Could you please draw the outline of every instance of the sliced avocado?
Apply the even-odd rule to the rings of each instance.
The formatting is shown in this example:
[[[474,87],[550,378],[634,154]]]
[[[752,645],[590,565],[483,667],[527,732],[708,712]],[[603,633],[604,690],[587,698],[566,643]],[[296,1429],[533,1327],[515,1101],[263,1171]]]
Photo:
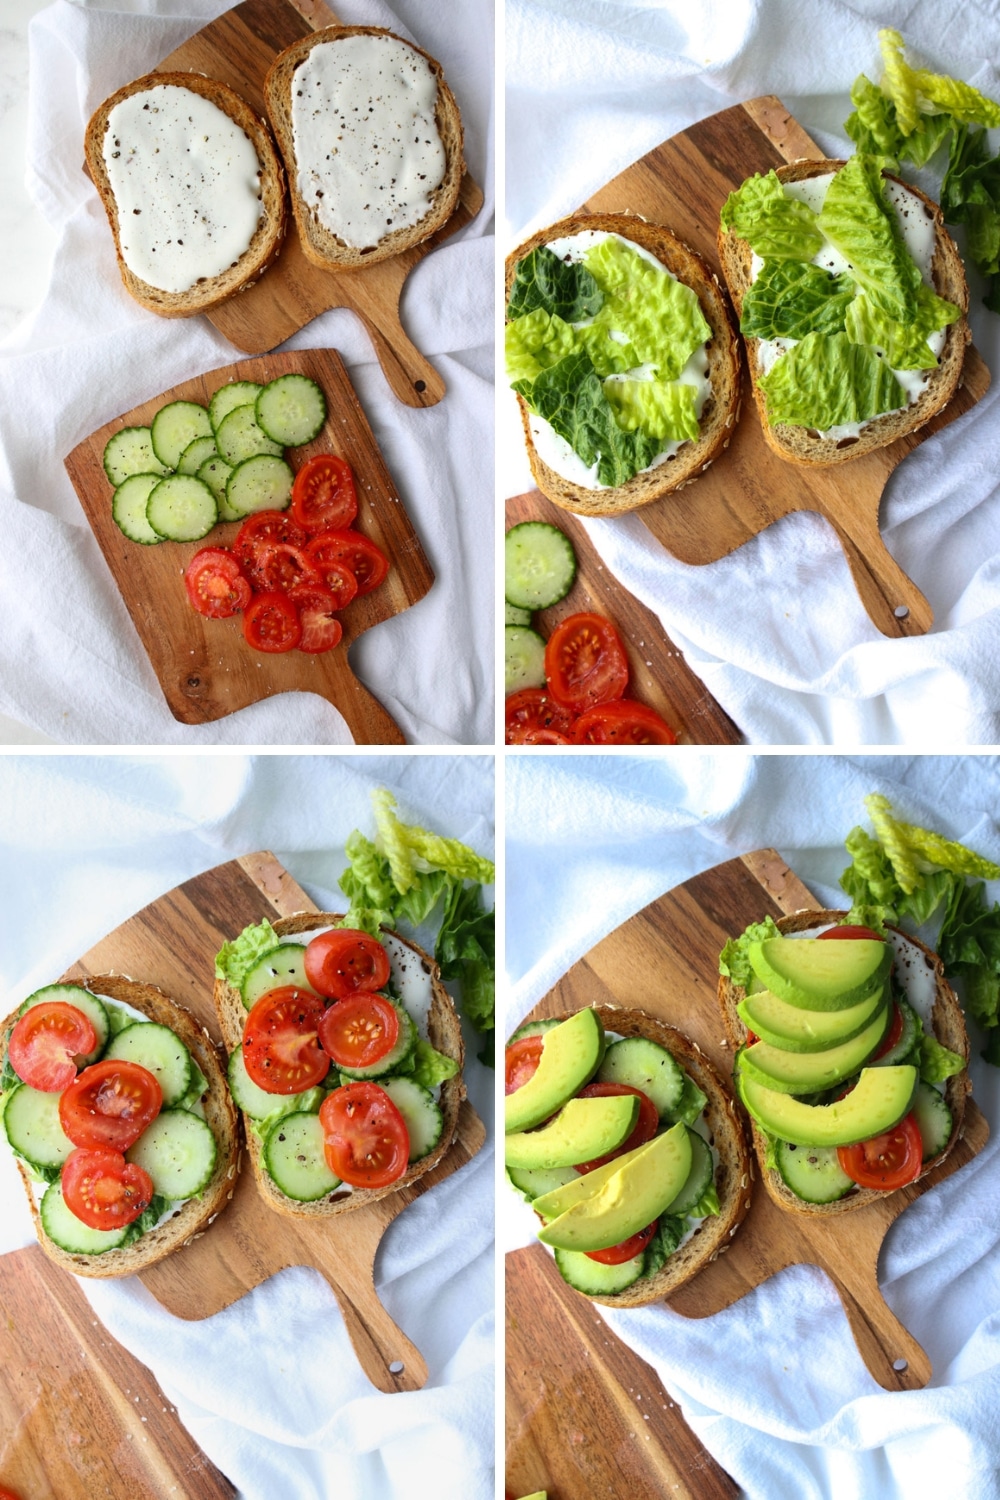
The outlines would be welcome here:
[[[593,1076],[602,1061],[605,1045],[603,1028],[594,1010],[583,1009],[544,1033],[541,1059],[533,1076],[520,1088],[505,1098],[505,1133],[525,1131],[549,1118]]]
[[[886,1031],[889,1009],[884,1003],[867,1027],[854,1038],[821,1052],[799,1053],[784,1050],[764,1041],[757,1042],[739,1053],[739,1066],[747,1075],[768,1088],[787,1093],[800,1094],[820,1092],[848,1078],[859,1070],[880,1044]]]
[[[749,957],[753,971],[772,993],[794,1006],[821,1011],[839,1011],[854,1005],[882,987],[891,967],[892,951],[890,944],[875,940],[796,938],[778,936],[750,944]]]
[[[855,1005],[839,1011],[815,1011],[791,1005],[762,988],[739,1003],[737,1009],[748,1029],[761,1039],[790,1052],[818,1052],[851,1039],[866,1028],[885,1000],[885,987]]]
[[[892,1128],[909,1111],[917,1078],[917,1070],[910,1065],[864,1068],[854,1090],[842,1099],[828,1105],[810,1106],[789,1095],[765,1088],[738,1068],[736,1075],[737,1089],[747,1110],[764,1129],[783,1140],[801,1146],[833,1146],[848,1145],[869,1139]]]
[[[532,1207],[546,1219],[554,1219],[599,1190],[628,1163],[649,1151],[654,1142],[649,1141],[588,1174],[574,1176],[573,1180],[538,1197],[532,1202]]]
[[[647,1226],[674,1201],[687,1179],[691,1165],[691,1147],[687,1129],[681,1122],[654,1139],[644,1153],[630,1153],[598,1190],[546,1224],[538,1236],[543,1242],[558,1248],[588,1252],[616,1245]]]
[[[639,1109],[639,1099],[633,1095],[615,1095],[587,1098],[573,1098],[541,1129],[507,1135],[505,1139],[505,1165],[509,1168],[551,1168],[587,1162],[613,1150],[628,1138],[635,1125]]]

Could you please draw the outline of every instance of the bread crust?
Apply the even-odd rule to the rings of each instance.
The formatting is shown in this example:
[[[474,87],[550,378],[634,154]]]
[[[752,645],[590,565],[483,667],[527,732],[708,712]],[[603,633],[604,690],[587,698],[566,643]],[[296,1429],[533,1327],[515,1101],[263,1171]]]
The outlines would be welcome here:
[[[770,1196],[784,1209],[810,1217],[827,1216],[852,1211],[887,1197],[884,1190],[857,1188],[845,1197],[829,1204],[808,1204],[787,1187],[776,1170],[765,1167],[767,1139],[752,1117],[748,1117],[753,1145],[762,1179]],[[932,1015],[933,1032],[939,1042],[968,1061],[970,1048],[963,1014],[955,992],[946,980],[942,961],[930,948],[908,933],[900,934],[921,951],[935,978],[936,994]],[[944,1097],[952,1116],[952,1131],[943,1151],[922,1166],[916,1182],[936,1168],[948,1155],[962,1132],[966,1099],[972,1090],[967,1067],[944,1082]],[[736,1007],[745,996],[745,990],[724,976],[720,976],[718,993],[728,1040],[734,1052],[746,1045],[747,1029]],[[800,932],[841,922],[846,915],[845,911],[805,910],[778,919],[776,924],[782,933]]]
[[[163,317],[183,317],[207,310],[254,284],[279,255],[284,238],[286,217],[284,173],[268,129],[240,96],[223,83],[197,73],[148,73],[121,88],[104,101],[90,118],[85,135],[85,151],[88,170],[101,198],[113,235],[120,273],[127,291],[144,306]],[[221,109],[243,130],[254,146],[260,167],[260,183],[263,212],[251,242],[235,264],[222,273],[180,293],[172,293],[150,285],[129,269],[122,256],[117,205],[103,158],[103,144],[110,112],[127,97],[164,85],[173,85],[197,93]]]
[[[417,945],[393,931],[392,936],[414,952],[431,977],[433,994],[428,1021],[428,1036],[433,1047],[457,1061],[460,1071],[441,1085],[438,1105],[444,1118],[441,1138],[432,1152],[410,1166],[404,1175],[386,1187],[375,1189],[356,1188],[339,1200],[335,1196],[304,1204],[286,1196],[273,1181],[263,1164],[263,1143],[247,1117],[243,1116],[247,1150],[257,1186],[268,1205],[276,1211],[297,1218],[326,1219],[359,1209],[417,1181],[441,1161],[457,1134],[459,1111],[466,1094],[461,1070],[464,1060],[464,1046],[459,1019],[449,995],[441,982],[439,965]],[[241,1046],[247,1013],[239,991],[223,979],[215,979],[215,1004],[225,1043],[230,1054]],[[280,938],[326,928],[341,920],[343,915],[309,912],[278,919],[272,925]]]
[[[457,206],[465,164],[463,154],[463,127],[457,102],[444,77],[442,65],[424,50],[382,27],[338,26],[326,27],[299,40],[279,54],[266,75],[264,90],[269,118],[287,169],[291,206],[303,253],[314,264],[326,270],[357,270],[393,257],[427,239],[448,222]],[[433,195],[429,212],[414,225],[395,230],[385,236],[373,247],[360,250],[350,247],[319,223],[299,192],[291,106],[293,73],[316,45],[358,35],[392,37],[424,58],[436,77],[438,88],[435,117],[446,158],[445,176]]]
[[[581,515],[615,515],[639,508],[692,483],[730,443],[740,411],[740,352],[726,297],[716,276],[697,253],[665,228],[631,214],[577,214],[564,219],[536,233],[511,252],[506,261],[505,300],[509,300],[517,265],[531,250],[564,236],[590,230],[616,234],[653,254],[675,278],[695,291],[712,333],[707,345],[708,373],[712,389],[701,416],[699,441],[682,444],[676,455],[650,471],[639,473],[620,487],[600,489],[587,488],[561,477],[538,455],[530,430],[530,410],[521,396],[517,397],[532,475],[539,489],[555,504]]]
[[[206,1029],[201,1028],[191,1013],[156,987],[116,974],[102,974],[65,981],[82,987],[101,997],[129,1004],[153,1021],[170,1028],[184,1043],[207,1080],[209,1088],[203,1098],[206,1121],[215,1137],[217,1149],[216,1165],[208,1186],[199,1197],[187,1200],[167,1222],[141,1236],[134,1244],[92,1256],[67,1252],[50,1240],[42,1225],[32,1179],[24,1163],[17,1157],[17,1164],[28,1198],[40,1247],[51,1261],[76,1275],[103,1279],[133,1274],[160,1261],[205,1231],[232,1198],[240,1163],[237,1119],[217,1050]],[[0,1025],[3,1055],[18,1013],[16,1009]]]
[[[939,206],[912,184],[886,172],[885,177],[900,184],[922,201],[935,226],[935,249],[931,270],[935,292],[962,309],[962,317],[947,327],[937,369],[930,373],[928,384],[916,402],[868,422],[857,438],[825,439],[803,427],[769,422],[764,394],[759,387],[760,371],[758,354],[760,339],[743,338],[754,396],[766,442],[780,458],[805,466],[825,466],[849,461],[891,443],[904,434],[916,431],[946,406],[960,384],[966,346],[972,337],[967,318],[969,297],[964,268],[958,249],[948,232]],[[752,249],[747,242],[720,224],[718,239],[720,263],[739,320],[746,291],[751,283]],[[813,160],[805,159],[775,169],[780,182],[798,181],[838,171],[846,162],[832,159]]]

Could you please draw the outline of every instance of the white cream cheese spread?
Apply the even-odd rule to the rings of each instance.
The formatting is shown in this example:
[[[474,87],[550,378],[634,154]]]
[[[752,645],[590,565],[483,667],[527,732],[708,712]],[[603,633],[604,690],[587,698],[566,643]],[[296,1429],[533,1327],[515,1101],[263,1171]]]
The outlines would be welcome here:
[[[165,292],[183,293],[202,281],[219,275],[237,262],[251,244],[263,209],[260,194],[260,167],[255,148],[245,132],[216,104],[194,91],[175,85],[162,85],[126,97],[110,111],[103,146],[104,162],[117,205],[121,254],[127,267],[145,282]]]
[[[323,227],[353,250],[372,248],[393,231],[414,226],[430,211],[433,195],[445,176],[446,155],[434,115],[439,84],[432,68],[420,53],[392,36],[355,35],[315,45],[292,78],[292,118],[298,192]]]

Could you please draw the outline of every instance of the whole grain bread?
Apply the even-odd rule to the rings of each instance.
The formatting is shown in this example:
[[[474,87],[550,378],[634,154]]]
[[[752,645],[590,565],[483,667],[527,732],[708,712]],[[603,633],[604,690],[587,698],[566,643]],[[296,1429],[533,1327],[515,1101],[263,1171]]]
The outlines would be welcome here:
[[[633,215],[579,214],[560,221],[532,235],[506,258],[506,297],[509,301],[518,263],[533,250],[562,237],[586,231],[614,233],[652,253],[671,274],[697,294],[702,311],[712,331],[707,346],[708,369],[711,391],[701,414],[699,440],[684,443],[672,457],[651,470],[638,473],[620,487],[589,488],[565,479],[539,456],[530,429],[531,412],[521,396],[518,400],[531,471],[538,487],[553,503],[581,515],[610,515],[623,513],[650,503],[693,482],[730,443],[740,411],[740,378],[739,345],[732,324],[727,301],[717,278],[700,256],[665,228]]]
[[[279,254],[283,242],[286,218],[283,170],[268,129],[240,96],[222,82],[194,73],[148,73],[120,89],[103,102],[90,119],[85,136],[85,151],[88,170],[100,196],[113,233],[120,272],[126,289],[143,306],[164,317],[183,317],[207,310],[255,283]],[[129,269],[122,256],[118,207],[104,161],[103,148],[109,114],[125,98],[165,85],[177,86],[201,95],[227,114],[247,135],[255,149],[260,167],[260,196],[263,210],[250,244],[235,263],[217,276],[206,278],[184,292],[168,292],[149,284]]]
[[[460,1072],[441,1084],[438,1104],[444,1120],[440,1140],[431,1153],[412,1164],[400,1178],[386,1187],[375,1189],[357,1189],[304,1204],[288,1197],[275,1184],[263,1164],[263,1143],[247,1117],[244,1121],[248,1153],[259,1191],[270,1207],[291,1217],[321,1219],[348,1213],[406,1187],[430,1171],[443,1158],[456,1136],[460,1106],[466,1095],[461,1070],[465,1055],[460,1022],[450,997],[441,982],[438,964],[419,947],[395,933],[391,935],[412,951],[432,980],[432,998],[428,1021],[428,1039],[435,1048],[458,1063]],[[215,1004],[224,1040],[230,1055],[241,1047],[247,1014],[240,992],[225,979],[215,979]],[[343,919],[337,914],[309,912],[278,919],[272,924],[279,938],[321,930]]]
[[[787,1187],[777,1171],[765,1166],[767,1139],[751,1117],[751,1135],[762,1178],[769,1194],[783,1208],[808,1216],[828,1216],[857,1209],[886,1196],[882,1190],[857,1188],[843,1198],[828,1204],[808,1204]],[[927,965],[934,975],[936,993],[932,1016],[933,1033],[939,1042],[968,1061],[969,1043],[962,1011],[956,995],[946,979],[941,959],[920,941],[907,933],[906,940],[920,950]],[[917,1180],[939,1165],[949,1153],[961,1134],[966,1100],[972,1088],[966,1069],[944,1081],[944,1097],[952,1116],[951,1134],[943,1151],[923,1165]],[[724,976],[720,976],[718,993],[728,1040],[734,1051],[747,1044],[747,1029],[737,1010],[738,1003],[745,997],[745,990]],[[807,910],[777,919],[777,926],[782,933],[802,932],[844,921],[845,911]]]
[[[961,256],[945,226],[940,207],[911,183],[900,184],[922,201],[935,226],[935,247],[931,271],[936,294],[961,308],[962,317],[947,327],[937,368],[930,373],[927,385],[914,403],[868,422],[857,437],[825,438],[810,429],[789,424],[770,424],[765,398],[759,386],[758,338],[744,338],[748,365],[765,441],[782,458],[803,465],[828,465],[847,461],[887,445],[905,434],[916,431],[946,406],[960,383],[966,345],[972,337],[966,316],[970,298]],[[721,265],[738,318],[752,278],[752,250],[749,243],[721,225],[718,238]],[[792,182],[835,172],[846,164],[841,160],[803,160],[778,168],[776,174],[781,182]],[[901,182],[890,174],[884,174],[889,180]]]
[[[465,165],[463,155],[463,127],[457,102],[444,77],[441,64],[420,48],[382,27],[332,26],[306,36],[277,55],[265,79],[265,99],[270,120],[287,169],[292,209],[303,253],[314,264],[327,270],[348,270],[361,268],[391,258],[427,239],[448,222],[457,204]],[[391,37],[423,57],[438,80],[435,118],[446,159],[445,176],[433,193],[429,210],[416,224],[388,232],[373,247],[352,248],[321,224],[298,190],[298,173],[304,164],[297,162],[292,119],[293,80],[295,71],[316,45],[359,35]]]
[[[67,1252],[50,1240],[42,1225],[31,1176],[21,1159],[16,1161],[27,1193],[39,1243],[50,1260],[76,1275],[107,1278],[134,1274],[166,1257],[205,1230],[233,1196],[240,1160],[237,1119],[217,1050],[207,1031],[199,1025],[192,1014],[157,988],[113,973],[71,980],[99,997],[128,1004],[153,1021],[170,1028],[187,1048],[207,1081],[207,1090],[202,1097],[205,1119],[215,1138],[217,1150],[216,1164],[210,1182],[199,1197],[186,1200],[165,1223],[147,1232],[131,1245],[94,1255]],[[9,1035],[18,1015],[15,1010],[0,1026],[0,1047],[5,1057]]]

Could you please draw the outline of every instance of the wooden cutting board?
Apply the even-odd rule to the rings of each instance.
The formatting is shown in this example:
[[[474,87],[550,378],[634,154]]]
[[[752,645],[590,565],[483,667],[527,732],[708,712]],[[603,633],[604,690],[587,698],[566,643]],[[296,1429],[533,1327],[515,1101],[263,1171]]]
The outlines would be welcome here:
[[[630,672],[628,695],[655,709],[675,729],[680,744],[740,744],[742,735],[666,635],[657,616],[624,588],[602,561],[579,517],[554,505],[538,489],[506,500],[506,529],[522,521],[541,520],[558,527],[571,539],[579,563],[575,583],[569,594],[555,606],[535,613],[534,625],[546,639],[564,618],[579,611],[593,611],[615,622],[628,655]]]
[[[423,243],[375,266],[344,272],[329,272],[311,264],[302,253],[290,211],[285,243],[278,259],[255,285],[206,314],[237,349],[256,354],[271,350],[321,313],[338,306],[352,309],[365,325],[390,388],[401,402],[417,408],[436,404],[445,393],[445,381],[409,340],[400,322],[399,305],[403,285],[410,271],[431,251],[474,218],[483,204],[483,193],[466,171],[455,212],[445,226]],[[246,0],[197,32],[161,62],[155,71],[195,71],[227,83],[266,121],[263,86],[266,74],[277,53],[312,31],[340,22],[333,10],[318,0]]]
[[[434,577],[339,355],[333,350],[307,350],[242,361],[190,379],[105,424],[71,451],[64,463],[175,718],[186,724],[204,724],[283,691],[310,691],[328,699],[341,712],[358,744],[403,744],[403,737],[396,723],[352,673],[348,648],[366,629],[403,611],[428,593]],[[264,383],[290,371],[303,372],[317,381],[327,396],[328,421],[315,441],[292,451],[296,471],[313,453],[334,451],[348,460],[354,469],[359,501],[357,527],[381,547],[393,564],[383,585],[352,602],[341,615],[344,637],[337,647],[325,653],[265,653],[252,650],[243,637],[240,615],[224,620],[205,619],[188,604],[182,575],[190,559],[202,546],[230,546],[240,523],[221,523],[201,542],[138,545],[125,538],[111,518],[112,491],[101,462],[107,438],[126,425],[148,425],[156,411],[170,400],[187,399],[205,404],[214,390],[230,380],[244,379]]]
[[[507,1363],[509,1488],[517,1495],[550,1485],[550,1500],[588,1500],[594,1492],[625,1500],[647,1493],[696,1500],[737,1491],[703,1487],[703,1452],[646,1365],[621,1344],[605,1325],[593,1322],[593,1307],[564,1284],[537,1244],[507,1257],[508,1340],[520,1357]],[[763,850],[721,864],[665,894],[596,945],[536,1007],[531,1016],[557,1014],[595,1004],[627,1004],[664,1018],[691,1036],[727,1078],[733,1067],[716,1001],[718,955],[725,941],[754,920],[817,906],[815,899],[774,850]],[[910,1203],[970,1160],[985,1145],[989,1128],[974,1102],[969,1100],[963,1134],[947,1160],[920,1182],[840,1218],[813,1220],[781,1211],[757,1181],[750,1211],[728,1250],[668,1300],[673,1311],[700,1318],[721,1311],[787,1266],[802,1263],[820,1266],[837,1288],[861,1355],[875,1380],[888,1391],[918,1390],[932,1373],[926,1353],[885,1304],[877,1283],[877,1256],[889,1226]],[[633,1455],[627,1462],[600,1452],[600,1436],[572,1395],[578,1382],[617,1414],[627,1440],[616,1451]],[[643,1444],[644,1415],[656,1400],[657,1443]],[[599,1464],[603,1489],[589,1488],[589,1463]]]
[[[782,517],[801,509],[825,516],[838,536],[864,607],[884,636],[916,636],[929,630],[934,620],[928,601],[886,550],[879,531],[879,505],[886,483],[896,466],[923,440],[970,409],[989,387],[990,373],[975,349],[968,347],[961,386],[946,409],[918,431],[849,464],[809,469],[780,459],[765,443],[745,368],[741,418],[730,446],[695,483],[635,512],[666,550],[687,564],[706,564],[724,557]],[[634,213],[667,226],[701,254],[721,279],[716,243],[719,214],[727,195],[748,176],[803,157],[821,158],[824,154],[774,96],[765,96],[728,109],[703,120],[653,150],[588,199],[581,212]],[[930,578],[935,559],[927,557],[921,572]],[[837,621],[829,620],[825,627],[836,633]],[[798,609],[809,601],[789,600]]]

